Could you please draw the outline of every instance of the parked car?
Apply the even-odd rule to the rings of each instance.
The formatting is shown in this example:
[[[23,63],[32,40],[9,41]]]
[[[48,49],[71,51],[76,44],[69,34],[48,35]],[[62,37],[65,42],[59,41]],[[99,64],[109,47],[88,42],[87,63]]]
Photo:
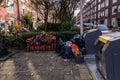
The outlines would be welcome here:
[[[93,23],[83,23],[83,27],[84,31],[88,30],[93,29]]]
[[[109,33],[113,31],[109,30],[109,28],[105,25],[100,24],[98,25],[93,26],[96,27],[94,28],[99,30],[104,34]]]
[[[93,23],[83,23],[83,27],[85,28],[89,28],[89,29],[93,28]]]
[[[73,26],[80,27],[80,24],[73,24],[75,25]]]

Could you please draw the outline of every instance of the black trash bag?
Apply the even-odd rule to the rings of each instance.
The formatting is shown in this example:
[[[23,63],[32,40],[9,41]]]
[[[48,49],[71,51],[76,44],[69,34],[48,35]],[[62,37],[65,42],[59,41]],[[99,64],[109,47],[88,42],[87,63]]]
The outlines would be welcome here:
[[[1,50],[0,53],[0,58],[2,58],[8,56],[9,56],[9,55],[11,52],[7,50],[9,49],[5,48]]]
[[[82,36],[79,34],[75,34],[77,35],[74,35],[73,39],[82,39]]]
[[[72,51],[71,46],[64,45],[62,48],[61,53],[60,51],[60,56],[61,54],[62,58],[66,58],[69,59],[74,58],[73,52]]]
[[[85,43],[83,39],[80,39],[76,38],[75,41],[75,45],[76,43],[79,49],[80,51],[80,49],[85,47]]]
[[[85,47],[85,43],[84,40],[81,35],[77,34],[72,38],[74,39],[71,39],[71,42],[77,45],[79,49],[80,51],[80,49]]]
[[[80,50],[83,56],[84,55],[86,54],[86,49],[85,48],[81,48]]]
[[[19,38],[15,39],[12,40],[12,46],[14,47],[18,47],[16,48],[22,49],[23,47],[23,50],[26,46],[26,43],[23,39]]]
[[[60,53],[62,48],[65,44],[61,38],[59,38],[59,40],[57,42],[55,51],[58,53]]]
[[[84,62],[84,56],[77,55],[76,57],[75,55],[75,60],[77,64],[85,63]]]

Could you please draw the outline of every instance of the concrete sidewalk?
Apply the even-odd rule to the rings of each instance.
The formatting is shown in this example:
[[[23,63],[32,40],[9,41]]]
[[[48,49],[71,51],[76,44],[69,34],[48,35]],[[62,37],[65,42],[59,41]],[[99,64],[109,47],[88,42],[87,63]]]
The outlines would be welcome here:
[[[80,66],[76,66],[75,62],[73,61],[65,62],[64,59],[63,59],[54,52],[52,51],[48,52],[21,52],[17,54],[16,54],[6,61],[1,61],[0,64],[0,80],[93,80],[91,75],[86,65],[87,64],[81,64]]]

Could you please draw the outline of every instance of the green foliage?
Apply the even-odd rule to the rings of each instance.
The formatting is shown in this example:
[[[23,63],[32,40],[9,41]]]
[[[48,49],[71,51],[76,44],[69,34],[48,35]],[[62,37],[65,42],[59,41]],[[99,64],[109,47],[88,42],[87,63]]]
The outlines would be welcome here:
[[[71,27],[71,30],[70,31],[80,32],[80,28],[75,26]]]
[[[56,36],[58,41],[59,38],[61,38],[65,41],[67,41],[71,39],[71,37],[72,39],[74,35],[79,33],[75,32],[71,31],[73,32],[69,31],[65,32],[67,31],[63,32],[51,32],[48,34],[52,34]]]
[[[24,21],[24,23],[30,30],[33,29],[32,24],[34,23],[32,21],[33,17],[32,13],[28,11],[23,17]]]
[[[85,28],[82,30],[86,31],[90,29],[89,28]]]
[[[70,30],[73,25],[71,22],[67,21],[66,21],[61,24],[62,30],[62,31],[66,31]]]
[[[14,24],[9,25],[8,23],[8,25],[9,33],[13,33],[14,31]]]
[[[39,26],[36,31],[44,31],[45,29],[45,24],[43,24]]]
[[[47,32],[51,32],[52,31],[56,32],[65,31],[70,31],[72,26],[74,25],[70,22],[66,21],[62,23],[48,23],[47,28]],[[44,31],[45,29],[45,24],[42,24],[42,25],[38,27],[37,31]]]
[[[48,23],[47,31],[49,32],[52,31],[56,31],[54,32],[60,31],[61,27],[61,23]]]
[[[73,38],[74,35],[79,33],[75,32],[71,31],[73,32],[69,31],[65,32],[67,31],[64,32],[49,32],[46,34],[51,34],[56,36],[58,38],[56,39],[61,38],[65,41],[67,41],[72,38]],[[23,32],[25,33],[20,33],[18,34],[20,38],[24,39],[22,40],[26,40],[26,39],[34,36],[38,34],[42,34],[42,32],[36,33],[38,32],[34,33],[36,32]],[[8,34],[7,36],[10,41],[11,41],[14,36],[12,34]]]
[[[58,31],[56,32],[60,31],[61,27],[61,23],[48,23],[47,32],[56,31],[54,32]],[[42,25],[38,27],[37,31],[44,31],[45,29],[45,24],[42,24]]]
[[[23,32],[25,33],[20,33],[18,34],[20,38],[24,39],[25,40],[28,38],[32,37],[38,34],[42,34],[41,33],[35,32]]]

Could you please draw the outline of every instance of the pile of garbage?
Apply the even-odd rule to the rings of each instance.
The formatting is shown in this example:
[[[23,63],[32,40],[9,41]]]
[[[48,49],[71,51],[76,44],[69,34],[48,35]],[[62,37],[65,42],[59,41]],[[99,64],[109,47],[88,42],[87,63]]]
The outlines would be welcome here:
[[[37,35],[27,39],[26,41],[27,45],[27,50],[30,51],[51,51],[55,50],[56,44],[56,36],[49,34],[39,34],[41,35]]]
[[[0,60],[4,60],[9,57],[12,53],[12,52],[8,50],[9,46],[9,42],[7,38],[5,36],[1,36],[0,41]]]
[[[83,57],[86,53],[85,50],[84,39],[81,37],[83,36],[81,36],[78,34],[76,35],[71,39],[70,40],[65,42],[60,38],[59,39],[57,42],[56,49],[55,51],[59,54],[58,55],[65,59],[70,59],[75,58],[77,61],[78,62],[80,63],[82,61],[83,63]],[[79,60],[82,58],[82,59],[80,62]]]

